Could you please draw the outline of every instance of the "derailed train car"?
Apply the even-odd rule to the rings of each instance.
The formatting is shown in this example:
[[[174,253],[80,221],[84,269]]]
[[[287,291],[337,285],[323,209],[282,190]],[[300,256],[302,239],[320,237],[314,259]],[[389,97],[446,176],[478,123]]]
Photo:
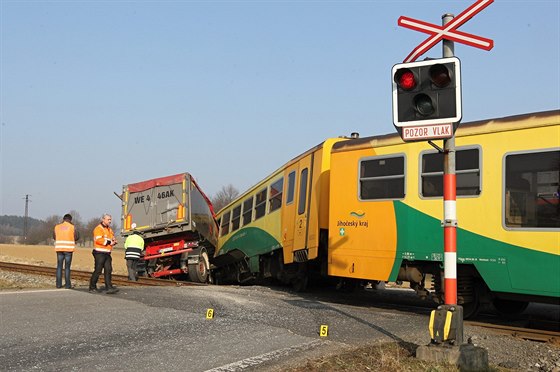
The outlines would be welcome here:
[[[422,296],[430,296],[438,302],[443,299],[443,232],[441,226],[443,215],[443,156],[425,142],[405,143],[395,134],[356,139],[330,139],[292,160],[240,196],[219,212],[220,232],[215,258],[217,279],[242,282],[256,278],[275,278],[294,285],[298,289],[304,288],[310,274],[341,278],[348,283],[368,281],[406,281]],[[457,204],[459,225],[457,233],[458,285],[458,302],[465,307],[465,316],[474,315],[482,302],[491,302],[503,314],[513,314],[523,311],[530,301],[560,303],[560,225],[559,182],[560,156],[560,110],[546,112],[461,124],[456,134]]]
[[[195,282],[207,283],[210,267],[210,258],[214,254],[217,243],[217,228],[212,204],[189,173],[182,173],[139,182],[123,186],[122,201],[122,236],[126,237],[135,232],[143,236],[145,243],[145,253],[141,267],[151,277],[185,277]]]
[[[327,140],[290,161],[272,174],[239,196],[231,203],[219,212],[220,233],[218,243],[218,250],[214,258],[215,269],[214,275],[216,282],[232,281],[245,282],[257,277],[272,278],[288,283],[299,289],[305,288],[308,280],[309,263],[325,262],[326,257],[318,257],[327,253],[324,249],[326,245],[328,224],[330,152],[334,144],[345,139],[340,137]]]

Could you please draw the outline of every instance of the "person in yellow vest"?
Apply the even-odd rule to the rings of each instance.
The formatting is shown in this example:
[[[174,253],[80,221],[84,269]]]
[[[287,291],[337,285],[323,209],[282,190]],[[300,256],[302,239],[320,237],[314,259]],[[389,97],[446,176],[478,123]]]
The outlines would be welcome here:
[[[144,239],[140,236],[138,232],[134,231],[133,234],[129,235],[126,239],[124,244],[125,252],[125,256],[128,273],[128,280],[133,281],[138,281],[138,275],[137,268],[140,257],[144,248]],[[135,229],[136,224],[132,223],[132,229]]]
[[[70,274],[72,258],[76,243],[79,239],[79,232],[77,231],[72,223],[72,216],[69,214],[65,214],[61,223],[56,225],[54,228],[53,235],[55,250],[57,255],[56,286],[58,288],[62,288],[62,268],[65,267],[65,288],[69,289],[72,288],[71,281],[71,274]]]
[[[113,231],[110,226],[112,219],[111,215],[107,214],[104,214],[99,225],[96,226],[93,233],[94,248],[92,252],[94,259],[94,270],[91,277],[89,287],[89,292],[101,292],[102,290],[97,288],[97,281],[102,271],[104,272],[105,288],[107,294],[113,294],[118,292],[118,289],[113,286],[111,281],[112,275],[112,262],[111,253],[113,248],[117,243]]]

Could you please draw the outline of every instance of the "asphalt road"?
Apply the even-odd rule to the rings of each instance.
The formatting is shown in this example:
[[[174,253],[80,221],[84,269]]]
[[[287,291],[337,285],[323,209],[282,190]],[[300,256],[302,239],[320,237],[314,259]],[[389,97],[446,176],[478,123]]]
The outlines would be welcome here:
[[[186,287],[123,287],[117,295],[89,294],[86,287],[70,290],[0,291],[0,371],[56,371],[65,370],[80,371],[103,370],[136,371],[155,370],[178,371],[209,371],[278,370],[290,365],[303,365],[307,358],[338,352],[346,348],[373,342],[395,342],[415,346],[429,344],[428,313],[435,306],[429,300],[421,301],[409,290],[386,290],[349,294],[320,291],[300,295],[283,289],[257,286],[208,286]],[[465,340],[471,335],[479,335],[477,339],[488,347],[495,364],[508,359],[512,349],[519,353],[537,346],[530,343],[492,336],[474,327],[465,326]],[[558,307],[531,305],[529,310],[548,314],[558,321]],[[321,324],[328,326],[328,336],[320,337]],[[395,303],[409,307],[406,311],[394,311]],[[206,319],[208,308],[214,311],[213,319]],[[504,352],[495,346],[507,344]],[[539,355],[532,351],[529,355],[537,359]]]
[[[427,316],[407,313],[401,314],[382,309],[344,303],[343,296],[341,302],[324,302],[311,295],[302,296],[282,290],[259,287],[208,287],[124,288],[116,295],[90,294],[85,289],[0,292],[0,357],[2,370],[83,371],[114,369],[124,371],[140,370],[195,371],[232,371],[270,367],[305,356],[318,355],[365,342],[379,340],[423,344],[429,343]],[[321,325],[328,325],[328,335],[324,338],[319,335]],[[214,309],[214,319],[206,319],[207,309]]]

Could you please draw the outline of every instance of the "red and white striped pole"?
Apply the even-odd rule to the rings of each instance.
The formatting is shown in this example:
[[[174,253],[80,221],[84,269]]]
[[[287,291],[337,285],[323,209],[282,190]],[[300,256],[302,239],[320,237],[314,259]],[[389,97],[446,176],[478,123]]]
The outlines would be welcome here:
[[[444,187],[444,299],[446,305],[457,305],[457,261],[456,228],[457,224],[456,205],[456,176],[455,172],[447,175],[444,170],[443,189]],[[450,163],[448,161],[444,163]]]
[[[444,297],[445,305],[457,305],[457,255],[456,232],[457,224],[456,201],[456,165],[455,138],[454,136],[449,139],[444,141],[444,174],[443,178],[444,198],[444,217],[443,221],[444,233]],[[443,39],[443,57],[454,57],[454,42],[449,40]],[[445,14],[442,18],[443,27],[453,19],[453,15],[449,14]]]

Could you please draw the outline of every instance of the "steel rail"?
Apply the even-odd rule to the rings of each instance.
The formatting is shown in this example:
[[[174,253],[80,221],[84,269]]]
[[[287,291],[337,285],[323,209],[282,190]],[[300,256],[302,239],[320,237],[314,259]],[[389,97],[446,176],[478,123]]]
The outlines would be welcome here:
[[[464,321],[464,324],[474,326],[486,328],[498,333],[533,341],[545,342],[553,344],[560,345],[560,332],[534,329],[487,323],[471,321]]]
[[[141,277],[136,281],[129,281],[127,275],[123,275],[113,274],[112,277],[113,284],[124,286],[182,286],[205,285],[205,284],[154,278]],[[0,261],[0,270],[3,270],[28,274],[50,276],[56,276],[56,269],[57,268],[7,262]],[[91,275],[91,271],[71,270],[73,280],[80,280],[89,281]],[[103,275],[100,276],[100,281],[103,282]]]

